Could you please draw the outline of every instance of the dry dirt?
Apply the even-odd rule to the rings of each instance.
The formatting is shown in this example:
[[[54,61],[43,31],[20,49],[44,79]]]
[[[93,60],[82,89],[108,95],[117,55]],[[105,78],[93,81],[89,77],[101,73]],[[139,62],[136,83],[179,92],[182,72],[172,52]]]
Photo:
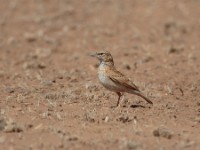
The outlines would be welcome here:
[[[55,149],[90,149],[153,150],[164,150],[171,149],[180,150],[184,149],[191,150],[200,150],[200,145],[200,39],[200,0],[157,0],[153,1],[147,0],[87,0],[83,1],[73,0],[14,0],[6,1],[1,0],[0,11],[0,119],[0,149],[16,150]],[[117,103],[117,95],[106,90],[98,83],[97,70],[98,61],[88,56],[89,51],[110,50],[114,58],[116,66],[119,70],[132,79],[139,88],[145,92],[155,105],[151,106],[137,96],[126,94],[120,108],[111,108]]]

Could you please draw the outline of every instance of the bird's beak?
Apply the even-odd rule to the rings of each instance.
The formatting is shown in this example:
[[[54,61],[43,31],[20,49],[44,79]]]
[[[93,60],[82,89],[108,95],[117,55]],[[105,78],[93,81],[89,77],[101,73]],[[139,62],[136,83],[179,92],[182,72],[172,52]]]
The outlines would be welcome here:
[[[93,53],[88,54],[92,57],[97,57],[97,53],[95,53],[97,52]]]

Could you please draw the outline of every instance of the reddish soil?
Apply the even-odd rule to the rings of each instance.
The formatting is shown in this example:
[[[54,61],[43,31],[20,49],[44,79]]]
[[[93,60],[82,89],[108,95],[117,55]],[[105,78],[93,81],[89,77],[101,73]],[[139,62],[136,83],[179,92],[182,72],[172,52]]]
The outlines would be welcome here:
[[[85,1],[65,0],[50,0],[46,1],[34,0],[13,0],[11,1],[2,1],[0,7],[0,82],[0,149],[16,150],[55,149],[93,149],[160,150],[174,149],[179,150],[185,149],[200,150],[200,24],[200,0],[171,0],[167,1],[159,0],[152,1],[146,0],[89,0]],[[98,82],[97,73],[98,61],[88,56],[88,53],[105,49],[110,51],[114,58],[117,69],[132,79],[137,86],[147,94],[154,103],[152,107],[142,99],[134,95],[126,94],[120,108],[110,108],[117,103],[117,95],[104,89]]]

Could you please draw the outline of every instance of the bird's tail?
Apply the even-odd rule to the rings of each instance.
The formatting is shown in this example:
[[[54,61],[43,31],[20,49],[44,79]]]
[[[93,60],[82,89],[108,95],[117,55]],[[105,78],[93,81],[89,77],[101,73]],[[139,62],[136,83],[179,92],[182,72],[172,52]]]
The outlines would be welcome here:
[[[134,95],[135,94],[141,97],[149,103],[152,104],[154,103],[149,99],[146,97],[145,97],[143,93],[139,91],[134,91]]]

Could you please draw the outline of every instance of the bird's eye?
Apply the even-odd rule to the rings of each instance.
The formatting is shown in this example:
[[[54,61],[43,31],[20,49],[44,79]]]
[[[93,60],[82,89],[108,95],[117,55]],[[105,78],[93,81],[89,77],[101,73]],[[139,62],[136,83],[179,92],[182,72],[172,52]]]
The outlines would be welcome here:
[[[103,53],[99,53],[99,55],[103,55]]]

